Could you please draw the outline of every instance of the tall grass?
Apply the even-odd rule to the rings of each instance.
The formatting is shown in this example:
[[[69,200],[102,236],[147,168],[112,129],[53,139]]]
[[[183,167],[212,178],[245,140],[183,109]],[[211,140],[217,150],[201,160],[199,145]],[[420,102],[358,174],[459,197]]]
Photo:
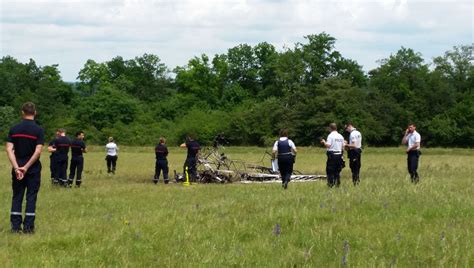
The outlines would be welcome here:
[[[425,149],[421,158],[420,167],[421,183],[417,185],[410,184],[406,169],[406,157],[401,148],[367,149],[362,156],[361,186],[352,187],[349,168],[344,169],[342,185],[337,189],[328,189],[324,181],[305,183],[291,183],[286,191],[278,184],[257,184],[193,185],[187,188],[177,184],[152,184],[154,157],[153,148],[123,147],[119,156],[117,174],[111,177],[106,171],[103,149],[96,146],[85,157],[85,170],[82,188],[76,189],[57,188],[50,185],[47,152],[43,156],[43,179],[38,201],[36,231],[34,235],[10,235],[9,216],[11,192],[8,161],[3,154],[0,158],[1,173],[0,204],[0,261],[2,267],[28,267],[37,266],[60,267],[87,267],[118,266],[122,267],[165,266],[240,266],[377,267],[474,267],[473,241],[474,219],[473,175],[474,167],[474,151],[467,149]],[[324,151],[316,148],[300,148],[295,168],[309,174],[324,174],[325,158]],[[226,148],[229,158],[257,162],[262,159],[264,148]],[[171,147],[169,161],[171,170],[181,171],[186,151]]]

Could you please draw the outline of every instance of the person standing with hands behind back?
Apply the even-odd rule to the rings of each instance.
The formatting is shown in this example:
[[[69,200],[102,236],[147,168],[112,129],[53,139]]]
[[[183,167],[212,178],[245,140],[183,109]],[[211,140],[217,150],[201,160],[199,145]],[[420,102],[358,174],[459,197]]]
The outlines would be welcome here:
[[[39,160],[44,143],[44,132],[42,128],[38,126],[34,120],[36,113],[36,106],[31,102],[25,102],[22,107],[22,122],[12,127],[9,132],[6,144],[6,152],[12,167],[12,188],[13,192],[10,221],[11,221],[11,232],[16,233],[22,232],[21,226],[23,223],[23,233],[34,233],[35,214],[37,197],[39,191],[41,178],[41,164]],[[22,219],[22,203],[26,189],[26,209],[24,221]]]
[[[106,160],[108,173],[111,174],[109,173],[115,174],[116,168],[116,164],[118,157],[118,151],[119,149],[117,145],[114,141],[114,137],[109,137],[108,140],[109,141],[106,145],[106,152],[107,154],[105,160]]]
[[[278,165],[282,180],[282,188],[287,189],[291,176],[293,172],[293,167],[297,151],[294,142],[288,138],[288,130],[284,129],[280,131],[280,138],[274,144],[272,151],[272,157],[274,160],[277,156],[278,161]]]
[[[415,184],[419,182],[419,175],[417,171],[418,168],[419,158],[421,154],[420,150],[421,136],[416,130],[416,125],[411,122],[406,130],[404,136],[402,140],[402,144],[407,144],[408,146],[406,150],[407,156],[407,164],[411,179],[411,182],[415,183]]]

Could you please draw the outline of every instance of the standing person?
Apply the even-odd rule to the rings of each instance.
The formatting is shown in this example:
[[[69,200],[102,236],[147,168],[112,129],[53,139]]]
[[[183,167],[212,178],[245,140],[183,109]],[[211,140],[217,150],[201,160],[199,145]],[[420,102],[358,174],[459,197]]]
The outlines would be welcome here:
[[[109,137],[108,140],[109,141],[106,145],[106,154],[107,152],[106,158],[108,174],[109,173],[115,174],[116,168],[116,164],[118,157],[118,152],[119,148],[118,147],[114,141],[113,137]]]
[[[291,176],[293,172],[293,167],[297,151],[294,142],[288,138],[288,130],[284,129],[280,131],[280,138],[274,144],[272,151],[272,155],[273,159],[278,158],[278,165],[280,172],[282,180],[282,188],[287,189]]]
[[[9,132],[6,144],[6,152],[12,167],[12,188],[13,192],[10,221],[11,221],[11,231],[18,234],[22,229],[21,225],[23,224],[23,233],[33,233],[35,228],[35,215],[37,196],[40,187],[41,175],[41,164],[39,160],[44,143],[44,132],[42,128],[38,126],[34,120],[36,113],[36,106],[31,102],[25,102],[22,107],[22,122],[12,127]],[[26,208],[24,220],[22,218],[22,204],[26,189]]]
[[[166,141],[164,137],[160,137],[159,142],[156,146],[155,149],[156,162],[155,165],[155,172],[154,176],[153,181],[156,185],[158,183],[161,171],[163,171],[163,176],[165,185],[169,183],[168,171],[169,173],[168,163],[167,159],[168,151],[166,144]]]
[[[49,142],[48,147],[48,152],[50,152],[50,165],[51,181],[53,185],[58,183],[56,180],[57,175],[56,174],[56,148],[54,144],[55,140],[55,139],[59,137],[59,133],[58,129],[55,133],[55,138]]]
[[[55,180],[61,185],[65,187],[68,187],[67,179],[68,155],[71,144],[70,139],[66,135],[66,130],[62,128],[58,129],[59,135],[54,142],[54,146],[56,149],[56,162],[55,160],[56,166],[56,176]]]
[[[183,169],[183,174],[185,179],[186,177],[186,170],[188,173],[188,175],[191,181],[196,181],[198,178],[198,176],[196,168],[197,161],[199,154],[200,149],[200,145],[196,140],[195,142],[195,137],[192,133],[187,136],[186,142],[180,145],[181,148],[187,148],[187,157],[184,164]]]
[[[351,122],[346,124],[346,131],[350,133],[349,137],[349,141],[348,141],[346,146],[348,150],[349,165],[352,173],[352,181],[355,186],[359,184],[360,182],[361,155],[362,151],[361,147],[362,143],[362,136],[360,132],[355,128]]]
[[[327,137],[327,141],[322,138],[320,142],[327,148],[327,158],[326,169],[328,186],[332,188],[333,186],[339,187],[340,183],[340,173],[343,167],[343,158],[344,139],[342,135],[337,132],[337,126],[334,122],[329,125],[331,132]]]
[[[71,155],[70,170],[68,182],[69,185],[72,185],[74,181],[74,177],[76,176],[76,187],[80,187],[81,184],[82,174],[84,164],[83,153],[87,153],[86,143],[83,141],[85,136],[83,131],[78,131],[76,134],[76,138],[71,144]]]
[[[416,130],[416,125],[411,122],[406,130],[404,136],[402,140],[402,144],[407,144],[407,150],[406,148],[407,158],[407,164],[409,173],[411,178],[411,182],[415,183],[415,184],[419,182],[419,175],[417,171],[418,168],[419,158],[421,154],[420,150],[421,136]]]

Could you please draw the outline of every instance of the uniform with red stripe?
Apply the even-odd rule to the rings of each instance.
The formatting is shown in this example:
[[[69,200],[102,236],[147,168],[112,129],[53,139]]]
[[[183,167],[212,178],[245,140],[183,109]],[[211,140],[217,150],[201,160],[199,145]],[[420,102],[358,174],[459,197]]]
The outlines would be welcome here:
[[[86,153],[87,151],[85,142],[83,141],[84,137],[84,132],[78,131],[76,134],[76,138],[71,144],[71,152],[70,171],[68,181],[68,185],[72,185],[76,176],[76,187],[80,187],[82,180],[82,173],[84,165],[83,153]]]
[[[165,143],[166,142],[164,137],[161,137],[159,142],[160,143],[156,145],[155,150],[156,161],[155,166],[155,174],[153,180],[154,184],[158,183],[161,172],[162,171],[163,172],[163,176],[164,182],[166,185],[169,181],[169,177],[168,173],[169,173],[168,163],[167,159],[168,151],[167,147]]]
[[[54,141],[54,145],[56,149],[55,164],[56,168],[56,176],[55,181],[64,186],[67,186],[67,175],[68,159],[68,155],[71,144],[70,139],[66,135],[66,131],[63,129],[61,129],[58,137]]]
[[[12,200],[11,215],[10,217],[12,232],[19,232],[23,229],[24,233],[33,233],[35,226],[35,215],[37,195],[39,191],[41,178],[41,165],[39,158],[44,141],[44,132],[42,128],[38,126],[34,120],[36,110],[33,103],[25,103],[22,108],[23,114],[23,118],[22,122],[12,127],[9,132],[6,147],[9,159],[13,166],[12,173],[12,187],[13,193]],[[23,220],[22,216],[22,201],[26,191],[26,201],[25,216]]]

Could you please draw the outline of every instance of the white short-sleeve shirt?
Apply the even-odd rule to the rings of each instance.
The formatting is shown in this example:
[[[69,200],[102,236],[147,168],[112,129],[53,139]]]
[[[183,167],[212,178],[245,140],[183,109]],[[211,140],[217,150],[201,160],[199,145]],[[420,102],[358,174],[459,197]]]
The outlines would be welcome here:
[[[328,135],[326,143],[330,145],[331,146],[327,148],[327,151],[331,151],[336,153],[337,154],[343,153],[342,152],[344,144],[344,140],[343,136],[336,131],[333,131]]]
[[[421,137],[421,135],[415,130],[414,132],[407,135],[408,147],[409,148],[411,148],[415,143],[419,143],[418,144],[417,148],[415,148],[416,150],[420,149]]]
[[[279,140],[278,140],[274,143],[273,150],[274,151],[278,151],[278,141],[283,141],[288,140],[289,145],[292,149],[296,150],[296,146],[295,146],[294,142],[286,137],[280,137]]]
[[[117,154],[118,147],[115,143],[111,142],[106,145],[106,147],[107,155],[114,156],[118,155]]]
[[[349,144],[354,145],[355,145],[355,148],[359,149],[361,148],[362,140],[362,136],[360,132],[354,128],[350,133],[349,140]]]

